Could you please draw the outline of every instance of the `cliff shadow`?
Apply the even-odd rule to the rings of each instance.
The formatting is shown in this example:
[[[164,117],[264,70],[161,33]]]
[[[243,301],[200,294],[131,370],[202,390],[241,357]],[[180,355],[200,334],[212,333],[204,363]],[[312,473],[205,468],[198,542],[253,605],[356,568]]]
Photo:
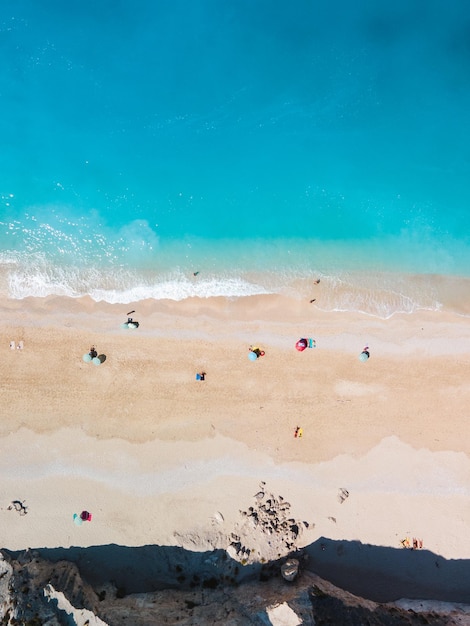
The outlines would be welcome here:
[[[424,549],[417,550],[376,546],[354,541],[338,541],[322,537],[313,543],[291,554],[300,560],[300,578],[302,570],[307,570],[356,595],[378,602],[388,602],[402,598],[470,603],[470,560],[449,560]],[[240,584],[254,580],[267,580],[280,574],[280,567],[286,558],[270,562],[243,565],[229,556],[224,549],[201,552],[194,552],[180,547],[151,545],[132,547],[111,544],[102,546],[58,548],[34,548],[40,557],[52,562],[69,561],[76,564],[83,578],[96,590],[112,582],[123,595],[170,589],[216,588],[223,585]],[[23,553],[3,550],[12,557],[17,558]]]
[[[359,596],[378,602],[389,602],[402,598],[445,601],[449,602],[470,603],[470,559],[448,560],[425,549],[394,548],[363,544],[358,541],[339,541],[322,537],[302,550],[307,557],[306,568],[337,586]]]
[[[110,544],[86,547],[54,548],[36,548],[31,550],[41,558],[51,562],[68,561],[76,564],[83,579],[96,589],[111,583],[123,594],[151,592],[170,588],[186,590],[201,587],[214,589],[223,584],[237,584],[243,580],[257,579],[263,566],[262,564],[243,565],[231,558],[225,550],[220,549],[202,552],[194,552],[180,547],[152,545],[132,547]],[[2,550],[14,559],[20,558],[23,552]]]

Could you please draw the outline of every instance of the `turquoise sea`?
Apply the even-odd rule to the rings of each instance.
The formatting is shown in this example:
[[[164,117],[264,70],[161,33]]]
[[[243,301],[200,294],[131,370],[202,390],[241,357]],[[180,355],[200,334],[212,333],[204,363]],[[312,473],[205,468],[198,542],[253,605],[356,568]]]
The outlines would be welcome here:
[[[0,5],[0,291],[9,297],[89,294],[96,300],[131,303],[145,298],[230,297],[277,292],[301,299],[311,294],[312,279],[319,277],[327,288],[317,306],[329,310],[361,310],[384,318],[396,312],[453,307],[458,311],[456,281],[468,286],[470,277],[470,4],[465,0],[398,0],[392,4],[370,0],[293,0],[235,0],[138,0],[4,0]]]

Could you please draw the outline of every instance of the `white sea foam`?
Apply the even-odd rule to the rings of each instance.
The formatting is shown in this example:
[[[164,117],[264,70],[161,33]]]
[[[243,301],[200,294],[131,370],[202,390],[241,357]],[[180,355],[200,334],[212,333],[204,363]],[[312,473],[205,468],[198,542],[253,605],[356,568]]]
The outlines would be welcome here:
[[[95,301],[104,301],[112,303],[128,303],[151,298],[156,300],[167,299],[178,301],[192,297],[208,298],[213,297],[239,297],[266,294],[270,293],[264,287],[238,278],[214,278],[203,280],[196,283],[186,280],[167,280],[150,284],[142,283],[124,290],[91,289],[89,294]]]
[[[344,292],[341,297],[335,301],[331,297],[318,304],[318,308],[325,311],[344,312],[357,312],[385,319],[389,318],[396,314],[411,314],[416,312],[425,310],[432,311],[437,311],[442,309],[442,304],[434,299],[426,298],[412,297],[404,294],[384,291],[375,292],[371,291],[367,293]]]
[[[178,301],[192,297],[208,298],[213,297],[240,297],[271,293],[266,287],[240,277],[232,276],[211,276],[193,281],[182,273],[177,273],[172,276],[143,276],[136,272],[118,268],[106,271],[95,268],[80,269],[67,267],[38,267],[20,268],[16,267],[8,270],[8,297],[15,299],[23,299],[29,297],[65,296],[75,298],[87,295],[96,301],[104,301],[110,303],[128,303],[148,299],[168,299]]]

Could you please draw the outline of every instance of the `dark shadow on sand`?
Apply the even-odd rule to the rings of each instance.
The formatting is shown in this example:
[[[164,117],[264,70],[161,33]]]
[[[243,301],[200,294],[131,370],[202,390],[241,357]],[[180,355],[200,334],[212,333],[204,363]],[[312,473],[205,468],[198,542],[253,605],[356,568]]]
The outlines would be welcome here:
[[[397,549],[363,544],[357,541],[337,541],[321,538],[294,554],[301,562],[301,567],[356,595],[378,602],[387,602],[402,598],[470,603],[470,560],[447,560],[426,550]],[[253,580],[265,580],[280,575],[280,566],[286,559],[264,564],[243,565],[234,560],[223,550],[193,552],[179,547],[151,545],[138,547],[129,547],[110,544],[101,546],[61,548],[35,548],[39,556],[53,562],[64,560],[75,562],[82,576],[95,590],[110,582],[127,594],[168,589],[216,588],[222,585],[239,584]],[[14,558],[22,553],[3,550]]]
[[[417,550],[376,546],[362,543],[358,541],[335,541],[325,538],[321,538],[302,550],[308,555],[308,569],[337,586],[359,596],[378,602],[394,601],[401,598],[437,600],[451,602],[470,603],[470,559],[447,560],[425,549]]]

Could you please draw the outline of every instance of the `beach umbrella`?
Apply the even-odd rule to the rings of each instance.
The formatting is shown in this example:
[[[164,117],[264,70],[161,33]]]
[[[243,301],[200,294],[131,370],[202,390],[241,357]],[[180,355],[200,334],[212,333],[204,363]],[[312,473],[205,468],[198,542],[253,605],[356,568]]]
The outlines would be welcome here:
[[[298,351],[302,351],[305,350],[308,346],[308,342],[306,339],[302,338],[296,342],[295,347]]]
[[[126,322],[121,324],[121,328],[126,329],[128,328],[128,323]]]
[[[138,327],[136,323],[128,323],[128,328],[131,329],[136,329]]]
[[[74,522],[77,526],[81,526],[83,522],[83,521],[79,515],[75,513],[73,516],[73,520]]]
[[[92,357],[91,356],[89,353],[87,353],[83,355],[83,361],[88,363],[88,362],[92,361]]]
[[[364,351],[359,355],[359,360],[362,362],[366,362],[369,358],[369,353]]]
[[[96,357],[92,359],[93,364],[96,365],[101,365],[101,361],[99,357]]]
[[[250,361],[256,361],[258,357],[259,356],[255,353],[257,352],[249,351],[248,353],[248,357]]]

